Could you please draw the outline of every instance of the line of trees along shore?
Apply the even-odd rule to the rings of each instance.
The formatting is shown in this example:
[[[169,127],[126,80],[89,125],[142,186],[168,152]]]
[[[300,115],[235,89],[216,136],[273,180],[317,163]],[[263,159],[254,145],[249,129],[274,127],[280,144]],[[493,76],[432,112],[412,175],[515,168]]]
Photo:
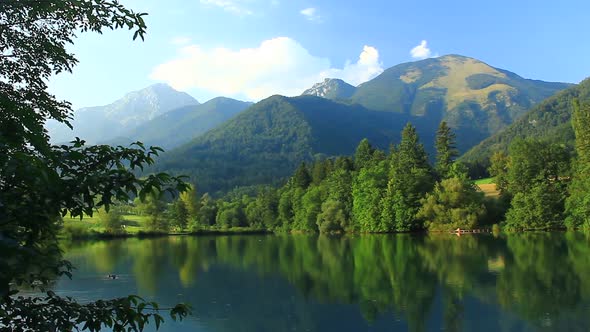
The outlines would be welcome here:
[[[323,233],[366,232],[446,231],[458,228],[465,229],[489,228],[496,224],[507,230],[520,230],[566,228],[588,228],[590,221],[590,132],[590,105],[575,101],[572,120],[576,136],[576,147],[574,151],[562,145],[539,140],[514,140],[507,154],[499,152],[490,157],[490,172],[500,193],[499,197],[485,197],[469,177],[467,167],[456,161],[455,135],[444,121],[438,128],[435,145],[437,152],[434,165],[430,163],[414,127],[409,123],[403,130],[400,143],[391,146],[388,152],[375,149],[367,139],[361,141],[352,157],[342,156],[300,165],[284,185],[278,188],[264,187],[259,189],[257,195],[240,194],[238,190],[216,200],[206,193],[198,200],[195,188],[182,194],[169,208],[171,221],[190,230],[241,227],[279,232],[319,232]]]

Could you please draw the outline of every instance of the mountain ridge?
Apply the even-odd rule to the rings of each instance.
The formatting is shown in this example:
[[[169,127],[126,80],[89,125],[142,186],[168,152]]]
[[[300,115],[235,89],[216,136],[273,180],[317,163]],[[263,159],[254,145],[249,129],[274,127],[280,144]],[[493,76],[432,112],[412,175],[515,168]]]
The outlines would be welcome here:
[[[300,162],[331,156],[352,154],[360,139],[367,138],[376,146],[385,149],[391,144],[399,142],[399,134],[407,122],[412,122],[416,127],[423,143],[432,156],[435,132],[441,120],[449,121],[457,136],[457,146],[462,153],[518,118],[528,105],[533,104],[542,97],[570,85],[566,84],[527,80],[507,71],[501,71],[469,57],[448,56],[394,66],[371,81],[358,85],[351,98],[320,98],[313,94],[328,95],[330,83],[347,84],[340,80],[325,80],[299,97],[272,96],[253,105],[227,122],[161,157],[155,170],[190,175],[202,190],[214,192],[231,190],[236,187],[274,183],[289,175]],[[372,99],[401,106],[396,109],[377,107],[368,102]],[[478,100],[488,101],[495,97],[493,105],[487,109],[477,106]],[[449,89],[452,100],[446,99]],[[454,109],[447,110],[449,102]],[[463,92],[465,99],[458,99]],[[393,81],[393,85],[381,84]],[[449,63],[450,68],[440,65]]]
[[[142,89],[130,92],[113,102],[102,106],[85,107],[74,111],[72,123],[74,129],[70,130],[67,126],[54,122],[48,123],[46,127],[53,142],[60,143],[70,141],[76,136],[81,137],[91,144],[109,140],[118,136],[123,136],[129,130],[166,112],[180,107],[199,104],[199,102],[187,93],[178,91],[165,84],[157,83]]]
[[[129,133],[129,141],[141,141],[147,145],[156,145],[168,149],[177,147],[189,141],[226,121],[247,108],[254,103],[241,101],[235,99],[224,97],[217,97],[201,104],[186,106],[172,110],[162,114],[155,118],[140,125]]]
[[[351,100],[371,109],[407,113],[415,115],[427,115],[434,112],[442,114],[442,118],[454,127],[471,126],[477,121],[477,129],[489,135],[506,126],[522,115],[534,104],[571,85],[567,83],[557,83],[525,79],[511,72],[493,67],[477,59],[458,55],[446,55],[440,57],[405,63],[391,67],[375,78],[358,86]]]

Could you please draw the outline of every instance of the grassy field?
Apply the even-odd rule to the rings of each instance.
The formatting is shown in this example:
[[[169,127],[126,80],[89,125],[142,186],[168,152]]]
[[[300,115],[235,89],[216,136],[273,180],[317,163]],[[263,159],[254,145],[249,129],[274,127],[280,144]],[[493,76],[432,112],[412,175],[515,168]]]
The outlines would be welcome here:
[[[488,178],[480,179],[474,181],[474,184],[478,185],[487,184],[494,184],[494,178],[490,178],[492,177]]]
[[[148,217],[128,214],[121,216],[123,217],[124,233],[114,235],[107,233],[97,214],[92,217],[86,216],[83,219],[67,217],[63,219],[64,225],[61,235],[64,238],[73,238],[80,239],[102,237],[139,236],[160,235],[167,234],[172,235],[192,233],[193,234],[242,234],[267,233],[259,229],[248,227],[237,227],[227,228],[207,227],[196,230],[180,230],[172,228],[167,232],[163,233],[155,233],[150,231],[146,225]]]
[[[92,216],[86,216],[81,220],[78,218],[64,217],[64,229],[75,234],[92,233],[104,233],[105,229],[101,223],[97,213]],[[147,216],[131,215],[123,215],[123,223],[125,231],[130,234],[136,234],[141,231],[146,231],[144,225],[147,219]]]
[[[499,192],[496,188],[496,184],[495,183],[494,178],[483,178],[485,179],[480,179],[473,181],[474,184],[478,186],[481,191],[483,192],[486,197],[493,197],[497,198],[498,197],[500,193]]]

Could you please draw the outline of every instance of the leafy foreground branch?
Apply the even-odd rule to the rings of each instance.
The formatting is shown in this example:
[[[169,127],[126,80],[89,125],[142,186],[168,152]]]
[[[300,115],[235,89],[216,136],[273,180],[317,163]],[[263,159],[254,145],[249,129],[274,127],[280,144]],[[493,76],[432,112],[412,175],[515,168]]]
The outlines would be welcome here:
[[[62,216],[69,215],[81,218],[85,215],[92,215],[97,208],[109,209],[114,203],[138,197],[142,199],[154,191],[174,193],[188,189],[183,179],[163,173],[141,178],[136,176],[136,171],[153,163],[161,149],[154,147],[147,148],[138,142],[130,147],[88,146],[79,138],[67,145],[51,145],[44,126],[49,119],[71,126],[72,109],[70,102],[58,100],[48,92],[47,83],[49,78],[62,72],[71,72],[77,61],[74,54],[68,52],[66,46],[73,43],[77,33],[96,32],[125,28],[133,31],[133,39],[143,38],[146,32],[145,13],[135,13],[114,0],[4,0],[0,4],[0,135],[0,330],[39,331],[100,330],[101,326],[110,327],[116,331],[131,330],[142,330],[147,323],[153,320],[158,328],[163,319],[156,303],[148,303],[137,296],[80,304],[71,298],[62,298],[50,292],[44,297],[17,296],[19,289],[37,289],[47,287],[57,275],[71,275],[72,267],[70,263],[61,259],[61,253],[57,244],[57,234]],[[181,319],[189,313],[188,306],[181,304],[169,309],[173,319]]]
[[[164,320],[160,312],[169,310],[171,318],[176,321],[185,317],[191,312],[186,304],[179,304],[172,308],[160,308],[156,302],[147,302],[143,299],[133,295],[126,297],[108,300],[101,300],[86,304],[80,304],[70,297],[61,297],[50,291],[46,297],[25,297],[21,296],[9,299],[0,306],[0,310],[4,313],[0,318],[0,326],[8,327],[15,331],[70,331],[77,330],[100,331],[104,326],[116,331],[141,331],[152,319],[158,329]]]

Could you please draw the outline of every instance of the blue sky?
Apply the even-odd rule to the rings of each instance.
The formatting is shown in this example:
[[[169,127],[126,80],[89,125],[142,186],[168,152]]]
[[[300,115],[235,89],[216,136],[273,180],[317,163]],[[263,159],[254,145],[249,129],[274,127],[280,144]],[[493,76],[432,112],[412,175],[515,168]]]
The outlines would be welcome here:
[[[576,83],[590,75],[590,46],[587,37],[590,2],[585,0],[535,1],[522,0],[468,1],[463,0],[427,1],[242,0],[122,0],[129,8],[148,13],[148,34],[145,42],[131,40],[131,33],[121,30],[102,34],[81,34],[71,49],[81,61],[72,74],[62,74],[50,80],[50,88],[58,97],[71,101],[76,108],[110,103],[130,91],[137,90],[157,82],[165,82],[194,96],[202,102],[219,95],[256,101],[273,94],[295,95],[325,77],[340,77],[356,85],[376,76],[383,70],[397,64],[422,58],[448,54],[461,54],[479,59],[495,67],[507,69],[527,78]]]

